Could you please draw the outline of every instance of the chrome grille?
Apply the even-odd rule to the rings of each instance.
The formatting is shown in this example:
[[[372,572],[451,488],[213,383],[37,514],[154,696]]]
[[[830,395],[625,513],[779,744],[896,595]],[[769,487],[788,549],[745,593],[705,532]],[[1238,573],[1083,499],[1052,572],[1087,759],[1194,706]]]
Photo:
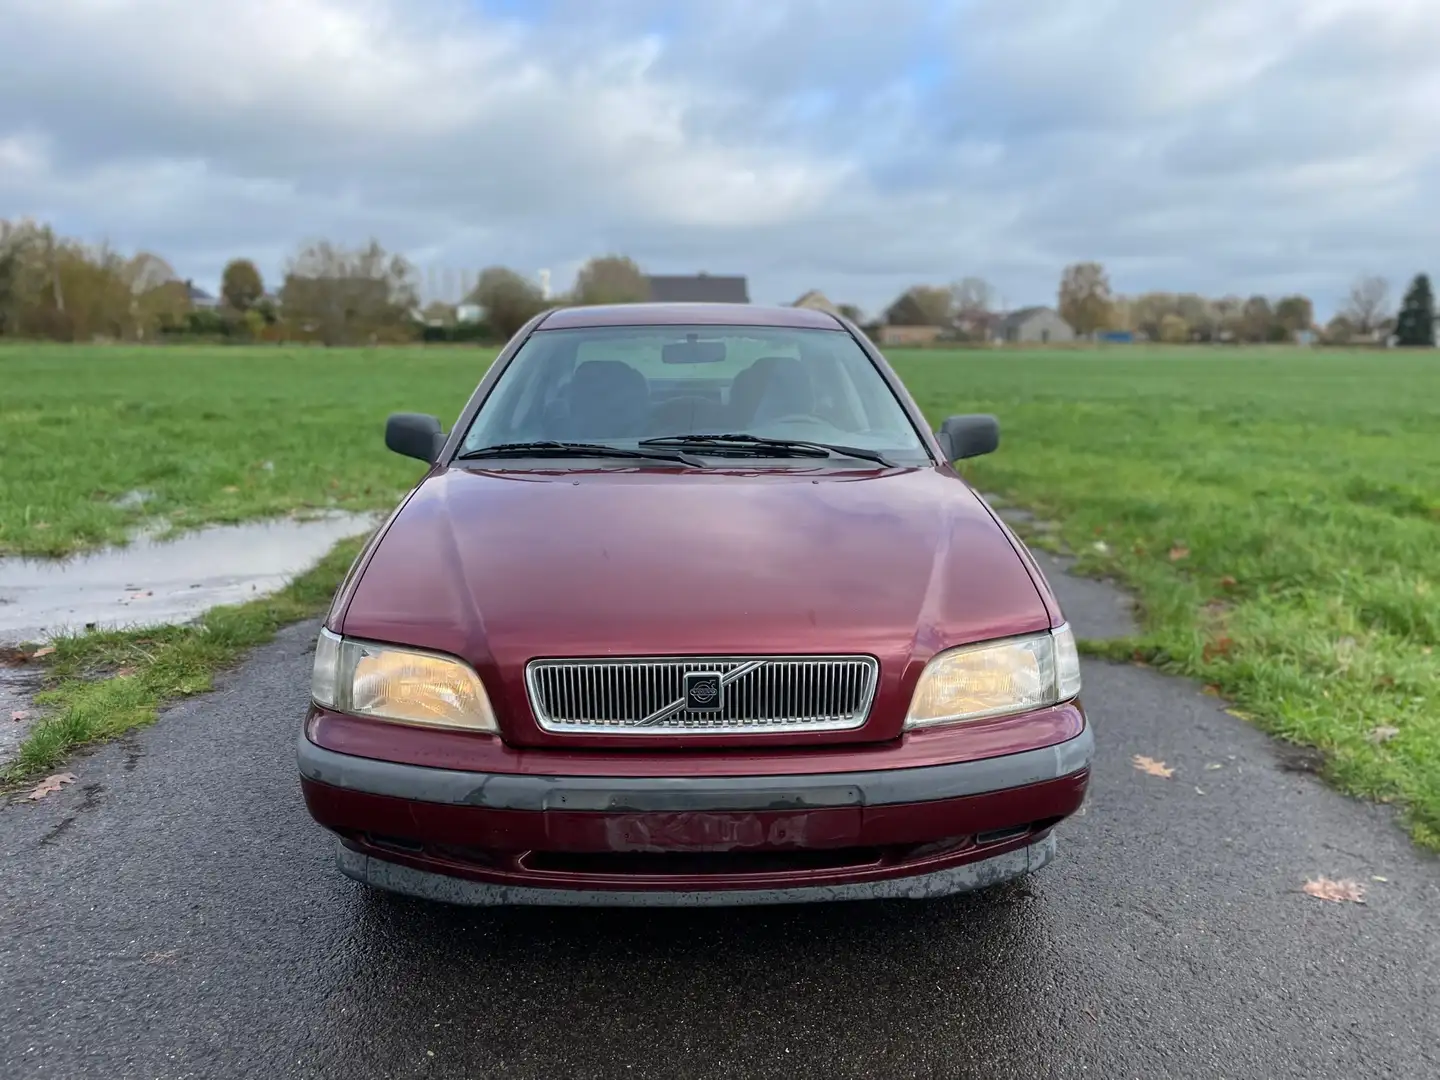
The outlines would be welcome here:
[[[564,733],[715,733],[829,731],[853,729],[864,725],[874,697],[878,673],[878,661],[866,656],[833,657],[701,657],[530,661],[525,672],[531,707],[542,730]],[[685,674],[710,673],[719,675],[723,690],[719,706],[703,710],[686,707]]]

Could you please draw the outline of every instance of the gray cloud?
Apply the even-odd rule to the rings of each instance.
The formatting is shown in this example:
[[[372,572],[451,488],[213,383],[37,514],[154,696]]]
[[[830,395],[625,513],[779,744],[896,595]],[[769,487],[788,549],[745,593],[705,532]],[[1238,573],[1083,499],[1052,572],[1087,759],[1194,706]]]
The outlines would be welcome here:
[[[1326,308],[1361,270],[1408,276],[1440,247],[1440,136],[1432,111],[1440,95],[1440,7],[1423,0],[1112,0],[805,2],[559,0],[541,25],[449,0],[255,0],[244,9],[192,0],[0,0],[9,46],[0,84],[0,215],[43,214],[66,231],[163,253],[187,275],[213,283],[225,258],[245,252],[275,271],[305,237],[378,238],[423,262],[475,269],[495,261],[567,274],[588,254],[623,249],[654,269],[750,273],[756,298],[786,301],[812,285],[875,309],[911,282],[985,273],[1015,302],[1049,299],[1065,261],[1101,258],[1119,287],[1274,293],[1303,287]]]

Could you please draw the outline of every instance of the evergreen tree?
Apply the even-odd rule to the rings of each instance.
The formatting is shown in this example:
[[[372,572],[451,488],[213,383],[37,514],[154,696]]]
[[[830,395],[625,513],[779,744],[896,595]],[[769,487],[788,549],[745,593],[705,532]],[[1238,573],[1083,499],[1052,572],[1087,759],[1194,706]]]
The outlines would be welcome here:
[[[1417,275],[1406,293],[1397,319],[1396,334],[1400,346],[1435,346],[1435,309],[1433,292],[1428,275],[1422,273]]]

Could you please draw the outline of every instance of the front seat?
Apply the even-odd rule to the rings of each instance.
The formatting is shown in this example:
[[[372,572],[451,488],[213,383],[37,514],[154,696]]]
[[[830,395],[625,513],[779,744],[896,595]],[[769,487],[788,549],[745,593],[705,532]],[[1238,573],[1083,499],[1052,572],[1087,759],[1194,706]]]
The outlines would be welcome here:
[[[814,397],[808,373],[801,361],[791,358],[777,358],[771,369],[762,395],[755,411],[754,422],[759,423],[781,417],[799,415],[813,415],[815,406]]]
[[[568,420],[566,437],[576,440],[639,437],[650,403],[648,382],[641,373],[622,361],[584,361],[575,370],[567,390]]]
[[[734,376],[728,398],[728,409],[730,421],[736,430],[742,430],[754,420],[757,408],[763,396],[771,375],[776,366],[785,364],[790,358],[779,356],[765,356],[759,358]]]

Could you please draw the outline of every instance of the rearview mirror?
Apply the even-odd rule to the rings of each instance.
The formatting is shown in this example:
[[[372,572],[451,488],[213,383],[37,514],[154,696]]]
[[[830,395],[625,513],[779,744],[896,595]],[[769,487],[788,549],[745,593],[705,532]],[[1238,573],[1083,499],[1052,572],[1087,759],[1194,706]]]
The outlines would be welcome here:
[[[690,364],[717,363],[723,361],[728,353],[725,341],[715,340],[698,340],[698,334],[687,334],[686,340],[682,342],[665,343],[662,350],[662,361],[667,364]]]
[[[945,420],[937,433],[937,439],[949,462],[987,454],[995,451],[999,444],[999,425],[996,416],[985,414],[954,415]]]
[[[444,443],[445,437],[438,419],[428,414],[406,413],[396,413],[387,418],[385,440],[387,448],[402,455],[419,459],[431,464],[435,462]]]

